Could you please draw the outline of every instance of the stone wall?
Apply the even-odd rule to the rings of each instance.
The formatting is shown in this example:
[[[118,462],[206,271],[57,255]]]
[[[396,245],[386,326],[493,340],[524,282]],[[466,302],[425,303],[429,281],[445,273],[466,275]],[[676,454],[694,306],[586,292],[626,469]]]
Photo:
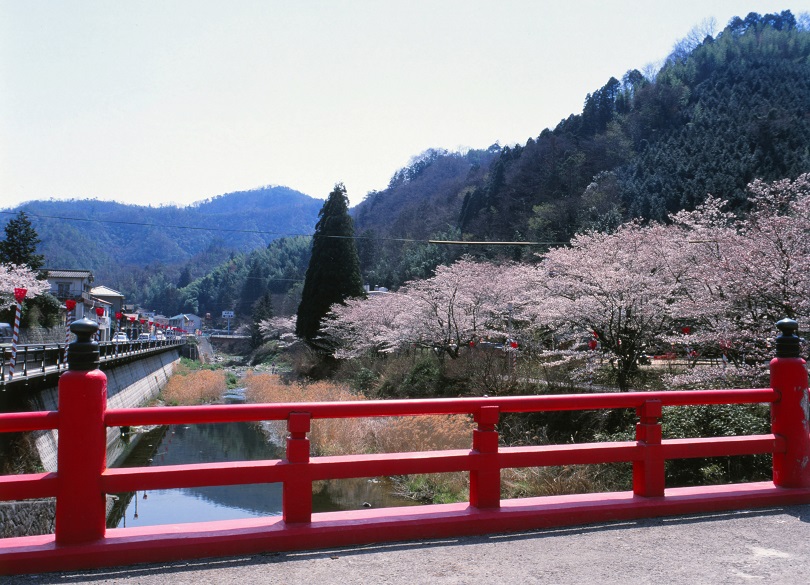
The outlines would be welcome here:
[[[51,534],[55,533],[55,514],[56,498],[51,498],[9,502],[0,502],[0,538],[5,538]],[[114,503],[114,497],[107,495],[106,508],[108,517]]]
[[[0,502],[0,538],[50,534],[54,532],[55,498],[50,499],[30,500],[15,502]]]

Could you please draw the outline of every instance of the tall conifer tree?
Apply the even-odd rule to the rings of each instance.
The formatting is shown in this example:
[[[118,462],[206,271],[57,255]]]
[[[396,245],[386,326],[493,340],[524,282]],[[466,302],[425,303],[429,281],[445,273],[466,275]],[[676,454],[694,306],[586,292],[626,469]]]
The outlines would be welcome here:
[[[344,185],[339,182],[330,194],[320,212],[313,239],[312,252],[306,275],[301,301],[297,313],[296,335],[312,343],[319,334],[322,320],[333,304],[342,302],[349,297],[359,297],[364,295],[357,251],[354,236],[353,222],[348,213],[348,199]]]
[[[27,266],[33,271],[37,271],[44,265],[44,256],[36,254],[37,246],[41,241],[25,212],[21,211],[5,225],[5,240],[0,241],[0,263]]]

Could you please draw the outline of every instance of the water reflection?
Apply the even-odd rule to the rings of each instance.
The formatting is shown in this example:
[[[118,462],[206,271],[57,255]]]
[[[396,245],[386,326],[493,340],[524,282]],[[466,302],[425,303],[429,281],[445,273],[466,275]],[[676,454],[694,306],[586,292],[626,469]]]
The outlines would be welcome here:
[[[137,526],[246,518],[281,514],[281,483],[202,487],[119,494],[107,523],[110,527]],[[221,423],[223,424],[177,425],[157,428],[145,434],[123,463],[121,467],[156,466],[227,461],[281,459],[283,451],[269,442],[259,426],[253,423]],[[389,481],[383,478],[359,479],[319,482],[313,486],[313,508],[314,512],[409,505],[414,503],[393,495]]]

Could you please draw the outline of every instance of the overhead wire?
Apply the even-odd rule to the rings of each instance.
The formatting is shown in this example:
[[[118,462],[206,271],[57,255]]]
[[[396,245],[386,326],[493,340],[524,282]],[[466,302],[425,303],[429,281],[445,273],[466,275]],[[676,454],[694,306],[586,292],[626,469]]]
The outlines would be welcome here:
[[[423,243],[441,245],[510,246],[539,246],[566,245],[568,242],[533,241],[523,242],[447,240],[408,238],[399,238],[357,235],[353,236],[318,234],[290,233],[265,230],[238,229],[234,228],[174,225],[131,221],[58,216],[33,213],[25,211],[27,216],[44,219],[51,219],[67,221],[73,221],[160,228],[165,229],[177,229],[201,231],[271,235],[281,237],[320,237],[338,239],[389,241],[407,243]],[[0,211],[0,214],[17,214],[13,211]]]

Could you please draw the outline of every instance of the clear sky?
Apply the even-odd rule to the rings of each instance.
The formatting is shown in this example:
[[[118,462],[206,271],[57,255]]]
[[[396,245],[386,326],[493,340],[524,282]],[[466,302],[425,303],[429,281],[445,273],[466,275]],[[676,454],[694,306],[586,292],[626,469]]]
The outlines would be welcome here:
[[[580,113],[586,94],[600,88],[610,78],[664,59],[678,39],[709,17],[722,29],[731,17],[791,9],[795,15],[810,11],[810,0],[557,0],[346,0],[342,1],[210,0],[0,0],[0,209],[34,199],[94,198],[146,205],[186,204],[220,194],[267,185],[283,185],[323,199],[337,182],[344,181],[353,205],[372,190],[385,188],[392,174],[427,148],[465,149],[524,142],[572,113]]]

